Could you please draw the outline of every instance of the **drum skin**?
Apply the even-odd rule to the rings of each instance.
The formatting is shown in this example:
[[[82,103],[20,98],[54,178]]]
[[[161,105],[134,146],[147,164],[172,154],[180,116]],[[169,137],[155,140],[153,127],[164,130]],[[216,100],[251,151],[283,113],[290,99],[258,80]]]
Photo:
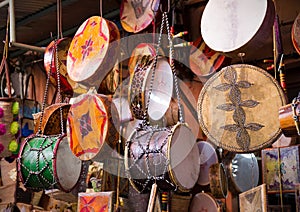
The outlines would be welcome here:
[[[300,13],[299,13],[295,20],[293,25],[292,28],[292,34],[291,32],[292,42],[294,47],[298,54],[300,54]]]
[[[226,198],[228,190],[228,184],[226,171],[224,165],[221,163],[214,163],[216,164],[212,164],[209,168],[209,172],[210,190],[214,197],[219,198]]]
[[[177,188],[180,191],[188,191],[193,188],[198,179],[200,168],[200,158],[198,148],[196,144],[195,139],[190,129],[184,124],[179,124],[172,127],[156,129],[151,126],[145,129],[135,130],[128,139],[125,149],[125,165],[131,185],[138,191],[142,193],[147,192],[151,189],[151,185],[156,181],[158,188],[166,190],[173,190]]]
[[[146,0],[141,1],[127,0],[122,0],[120,11],[120,18],[122,27],[128,32],[137,33],[143,30],[149,26],[147,25],[150,25],[154,18],[156,14],[151,10],[157,11],[160,3],[160,0],[152,0],[154,1]]]
[[[41,135],[31,135],[25,139],[22,143],[18,157],[18,174],[25,187],[34,190],[39,190],[52,189],[56,188],[66,192],[71,191],[76,185],[80,177],[82,166],[82,162],[72,154],[69,148],[67,137],[64,135],[45,136]]]
[[[105,77],[112,69],[114,66],[118,55],[120,34],[116,25],[112,22],[98,16],[92,16],[85,21],[79,28],[76,33],[71,42],[67,58],[67,69],[69,76],[73,81],[82,83],[84,85],[98,88]]]
[[[89,160],[94,158],[99,155],[102,148],[106,143],[111,149],[115,149],[119,136],[117,129],[119,129],[119,119],[117,110],[112,101],[110,97],[104,95],[98,94],[86,93],[88,94],[83,94],[75,98],[70,108],[68,116],[67,125],[67,133],[70,144],[70,148],[74,155],[82,160]]]
[[[213,212],[218,212],[223,211],[221,203],[219,202],[215,199],[210,194],[202,192],[195,195],[192,200],[190,206],[189,211],[192,212],[206,211]]]
[[[278,109],[286,104],[285,94],[276,80],[268,73],[262,69],[251,65],[241,64],[235,64],[222,69],[214,75],[206,82],[199,95],[197,108],[200,125],[203,131],[211,142],[217,146],[229,151],[243,153],[257,151],[273,143],[282,133],[278,119]]]
[[[254,0],[250,1],[246,0],[210,0],[206,5],[201,18],[201,34],[206,44],[212,49],[219,52],[222,52],[231,57],[237,58],[239,53],[245,53],[246,56],[255,54],[257,50],[263,46],[268,38],[272,35],[272,31],[275,15],[275,8],[272,0]]]

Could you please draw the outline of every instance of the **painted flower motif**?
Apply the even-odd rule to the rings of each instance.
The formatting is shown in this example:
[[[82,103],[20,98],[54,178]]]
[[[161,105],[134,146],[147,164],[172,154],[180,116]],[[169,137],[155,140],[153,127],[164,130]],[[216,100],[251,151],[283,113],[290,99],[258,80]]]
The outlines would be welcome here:
[[[82,139],[83,138],[87,135],[93,130],[91,126],[91,119],[89,115],[89,110],[87,113],[81,116],[80,123],[80,131],[82,135]]]
[[[1,143],[0,144],[0,153],[5,149],[4,145]]]
[[[0,117],[1,119],[4,115],[4,111],[3,108],[0,107]]]
[[[88,55],[89,57],[89,54],[92,50],[93,52],[93,46],[92,48],[93,42],[91,39],[91,38],[85,41],[85,45],[81,46],[82,50],[81,52],[82,56],[82,62]]]
[[[0,135],[4,135],[6,133],[6,129],[5,124],[0,124]]]

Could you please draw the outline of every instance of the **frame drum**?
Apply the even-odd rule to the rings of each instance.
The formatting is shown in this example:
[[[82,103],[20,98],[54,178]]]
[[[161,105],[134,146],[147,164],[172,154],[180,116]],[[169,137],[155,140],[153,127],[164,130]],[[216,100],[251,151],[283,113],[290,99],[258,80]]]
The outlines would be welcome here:
[[[228,190],[228,183],[227,178],[226,171],[223,164],[221,163],[214,163],[216,164],[212,164],[209,168],[209,172],[210,190],[214,197],[219,198],[226,198]]]
[[[230,178],[233,184],[236,191],[240,192],[244,192],[248,190],[257,186],[258,185],[259,177],[259,169],[257,160],[254,154],[252,153],[248,153],[250,154],[236,154],[234,158],[232,160],[229,166],[229,168]]]
[[[300,13],[299,13],[295,20],[293,25],[292,28],[292,42],[294,47],[298,54],[300,54]]]
[[[33,135],[26,138],[22,143],[18,157],[18,173],[24,186],[31,189],[36,190],[52,189],[56,188],[68,192],[74,188],[79,180],[82,168],[82,161],[73,155],[69,147],[68,139],[65,135],[61,136],[58,135],[54,136],[43,136]]]
[[[162,118],[166,112],[170,104],[173,92],[173,75],[172,70],[167,60],[163,58],[159,57],[157,60],[157,64],[155,70],[153,70],[154,63],[155,59],[153,58],[149,60],[150,56],[146,56],[137,64],[133,74],[131,74],[130,81],[128,89],[128,99],[132,113],[136,119],[144,119],[144,113],[146,109],[147,103],[149,100],[148,111],[148,115],[150,119],[156,121]],[[151,81],[153,71],[155,71],[151,95],[149,98],[149,92]]]
[[[210,78],[204,85],[199,95],[197,111],[201,128],[211,142],[217,146],[229,151],[243,153],[257,151],[273,143],[282,133],[278,119],[278,112],[279,108],[286,104],[286,98],[284,93],[278,82],[268,73],[262,69],[251,65],[241,64],[235,64],[222,69]]]
[[[232,57],[237,57],[239,53],[245,53],[246,55],[256,53],[255,51],[262,46],[271,35],[275,16],[275,8],[272,0],[210,0],[204,9],[201,20],[201,33],[206,44],[212,49],[219,52],[223,52]]]
[[[204,186],[209,184],[209,167],[213,164],[218,163],[218,157],[214,147],[208,142],[204,141],[201,141],[197,143],[200,154],[200,174],[197,182],[198,182],[199,185]]]
[[[207,193],[202,192],[195,195],[192,200],[190,205],[189,212],[197,212],[201,211],[214,212],[222,212],[223,210],[223,203],[217,200],[209,194]]]
[[[282,130],[283,134],[287,137],[294,137],[299,135],[298,129],[300,124],[299,125],[300,109],[300,100],[297,96],[297,98],[294,98],[293,103],[285,105],[279,108],[279,119],[280,127]],[[294,118],[295,116],[295,120]]]
[[[198,148],[193,134],[186,124],[178,124],[171,127],[160,128],[146,125],[144,129],[136,128],[129,138],[125,147],[125,170],[127,171],[129,180],[132,186],[138,191],[142,193],[151,189],[151,186],[155,181],[160,189],[186,191],[190,191],[196,183],[199,175],[200,167],[200,158]]]

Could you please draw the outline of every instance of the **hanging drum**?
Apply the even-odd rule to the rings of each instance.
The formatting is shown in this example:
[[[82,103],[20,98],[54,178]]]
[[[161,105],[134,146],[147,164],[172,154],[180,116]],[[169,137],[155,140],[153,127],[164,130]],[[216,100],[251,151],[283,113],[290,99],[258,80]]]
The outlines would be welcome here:
[[[207,193],[202,192],[195,195],[192,200],[190,206],[189,211],[192,212],[206,211],[209,212],[220,212],[224,211],[224,205],[221,201],[216,199],[209,194]]]
[[[292,33],[291,38],[292,36],[292,42],[294,47],[298,54],[300,54],[300,13],[299,13],[295,20],[293,25],[292,28]]]
[[[231,182],[232,183],[234,187],[234,191],[240,192],[244,192],[248,190],[257,186],[258,185],[259,177],[259,168],[258,164],[257,159],[253,153],[248,153],[250,154],[236,154],[235,156],[232,160],[229,166],[229,170]]]
[[[70,45],[70,46],[67,58],[67,69],[69,76],[73,81],[81,83],[89,87],[94,87],[98,88],[105,77],[112,69],[114,66],[118,55],[120,34],[118,28],[114,23],[99,16],[92,16],[85,21],[78,29]]]
[[[250,152],[259,150],[269,145],[273,142],[280,136],[282,132],[279,125],[278,116],[278,109],[284,105],[286,101],[284,93],[276,80],[268,73],[262,69],[251,65],[236,64],[224,68],[209,79],[201,90],[198,100],[198,106],[197,108],[200,125],[203,131],[212,143],[226,150],[234,152]]]
[[[127,171],[129,180],[132,186],[141,193],[150,191],[152,183],[156,183],[160,189],[171,190],[188,191],[193,188],[198,179],[200,168],[200,158],[198,148],[191,130],[184,124],[179,124],[172,127],[160,128],[153,126],[146,126],[144,129],[136,128],[128,139],[125,149],[125,168]]]
[[[128,89],[128,99],[133,116],[138,119],[142,119],[147,118],[155,121],[161,119],[164,115],[169,107],[173,92],[173,75],[172,70],[167,60],[163,58],[157,58],[157,64],[155,70],[153,69],[155,59],[150,59],[150,56],[144,56],[141,61],[137,64],[133,74],[131,74],[130,81]],[[153,82],[151,95],[149,98],[149,93],[151,82],[153,80]],[[148,117],[143,116],[147,108]],[[152,80],[154,70],[155,74]]]
[[[119,124],[119,119],[117,110],[112,102],[111,98],[104,95],[87,93],[88,94],[83,94],[75,98],[70,108],[68,116],[67,125],[67,133],[70,144],[70,148],[74,155],[82,160],[86,160],[95,159],[100,155],[100,151],[104,148],[104,145],[110,148],[110,149],[114,149],[119,138],[118,134]]]
[[[226,198],[228,190],[228,184],[226,172],[224,165],[221,163],[214,163],[216,164],[212,164],[209,168],[209,172],[210,190],[214,197],[219,198]]]
[[[214,147],[208,142],[204,141],[197,142],[200,155],[200,174],[197,183],[202,186],[205,186],[209,184],[210,183],[209,174],[209,169],[211,165],[218,163],[218,157]]]
[[[245,0],[209,0],[203,12],[201,20],[201,34],[206,44],[212,49],[216,51],[223,52],[232,57],[237,57],[239,53],[245,53],[247,56],[255,53],[258,48],[262,47],[271,35],[275,16],[275,10],[273,0],[255,0],[251,1]]]
[[[195,74],[202,79],[205,80],[214,74],[221,66],[224,62],[226,57],[220,53],[217,52],[209,48],[204,42],[202,37],[199,37],[194,43],[193,41],[193,45],[190,50],[190,55],[189,60],[190,68],[193,72]]]
[[[81,174],[82,162],[76,157],[72,153],[69,147],[68,139],[65,135],[61,136],[60,135],[52,136],[40,136],[35,135],[26,138],[22,143],[18,157],[18,173],[22,182],[26,188],[37,190],[54,189],[56,188],[68,192],[72,190],[76,186]]]
[[[155,17],[156,13],[153,11],[157,11],[160,3],[160,0],[138,0],[140,1],[132,0],[122,0],[121,4],[120,13],[120,18],[122,27],[128,32],[138,33],[139,32],[143,30],[149,26]]]

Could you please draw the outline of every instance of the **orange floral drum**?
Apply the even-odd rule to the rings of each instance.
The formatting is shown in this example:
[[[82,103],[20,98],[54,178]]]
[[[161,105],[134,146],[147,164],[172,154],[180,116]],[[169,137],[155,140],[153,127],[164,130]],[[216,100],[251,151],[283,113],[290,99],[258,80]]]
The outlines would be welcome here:
[[[98,155],[106,143],[110,148],[114,149],[119,137],[117,131],[119,127],[119,119],[116,107],[115,107],[110,98],[104,95],[96,94],[82,94],[74,99],[74,101],[70,108],[67,123],[67,132],[70,144],[70,147],[74,155],[83,160],[89,160],[93,158]]]
[[[76,82],[81,82],[81,83],[90,87],[98,87],[101,82],[114,66],[118,55],[119,43],[120,35],[119,31],[117,27],[114,23],[107,20],[99,16],[93,16],[88,19],[80,26],[75,35],[70,45],[67,60],[67,70],[70,78]]]

